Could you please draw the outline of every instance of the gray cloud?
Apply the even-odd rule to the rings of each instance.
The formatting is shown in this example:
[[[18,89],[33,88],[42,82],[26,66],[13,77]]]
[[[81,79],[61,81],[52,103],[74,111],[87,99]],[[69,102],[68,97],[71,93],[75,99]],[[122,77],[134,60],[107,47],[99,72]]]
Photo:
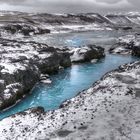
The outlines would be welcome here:
[[[140,1],[138,0],[0,0],[0,9],[3,10],[13,10],[31,12],[52,12],[54,13],[61,12],[59,13],[63,12],[67,13],[68,12],[100,12],[119,11],[126,11],[139,10],[140,5]]]
[[[26,2],[26,0],[5,0],[7,1],[3,0],[0,0],[0,4],[1,3],[14,4],[20,4]]]
[[[123,0],[96,0],[96,2],[101,2],[111,4],[117,3]]]
[[[132,4],[138,6],[136,7],[140,7],[140,0],[127,0],[128,2]]]

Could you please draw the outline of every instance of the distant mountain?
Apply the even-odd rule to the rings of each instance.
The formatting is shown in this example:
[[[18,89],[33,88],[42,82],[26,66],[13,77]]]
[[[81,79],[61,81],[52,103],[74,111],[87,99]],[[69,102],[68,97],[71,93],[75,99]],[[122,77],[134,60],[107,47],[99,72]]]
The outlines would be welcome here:
[[[90,13],[70,14],[56,14],[40,13],[34,14],[36,13],[28,13],[5,11],[0,11],[0,26],[1,36],[5,35],[6,36],[10,34],[16,34],[14,33],[22,34],[26,36],[37,34],[41,34],[53,32],[66,31],[75,31],[94,30],[115,29],[131,30],[133,28],[139,28],[140,26],[140,13],[136,12],[132,12],[124,14],[119,14],[121,13],[115,14],[110,14],[104,15],[104,16],[97,13]]]

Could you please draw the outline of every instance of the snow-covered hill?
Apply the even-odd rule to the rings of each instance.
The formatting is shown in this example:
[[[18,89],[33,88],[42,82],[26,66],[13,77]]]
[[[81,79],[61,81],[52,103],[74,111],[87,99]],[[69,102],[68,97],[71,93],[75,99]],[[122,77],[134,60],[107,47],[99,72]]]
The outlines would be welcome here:
[[[31,35],[48,33],[53,32],[66,32],[75,31],[96,30],[106,30],[122,28],[121,29],[129,30],[135,27],[139,27],[140,25],[140,14],[138,13],[132,13],[134,12],[123,14],[113,14],[103,15],[105,16],[95,13],[75,14],[49,14],[45,13],[33,14],[18,12],[6,12],[1,11],[0,14],[0,25],[1,35],[8,36],[6,35],[12,34],[12,35],[16,33],[21,34],[24,36],[28,36]],[[23,28],[18,26],[24,26],[24,28]],[[19,30],[20,27],[20,31]]]

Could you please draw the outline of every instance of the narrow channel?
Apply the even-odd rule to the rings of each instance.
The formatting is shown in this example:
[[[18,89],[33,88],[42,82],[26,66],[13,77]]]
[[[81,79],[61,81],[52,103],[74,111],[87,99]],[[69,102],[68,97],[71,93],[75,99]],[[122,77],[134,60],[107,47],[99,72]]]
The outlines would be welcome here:
[[[6,117],[16,113],[27,109],[32,107],[43,106],[46,111],[51,110],[57,109],[65,100],[73,98],[75,96],[81,91],[88,88],[89,87],[95,82],[101,78],[104,74],[114,69],[123,64],[131,62],[138,60],[138,58],[127,55],[126,56],[120,55],[116,55],[108,54],[106,51],[106,57],[100,60],[96,63],[87,63],[75,65],[72,65],[72,67],[62,70],[57,74],[51,76],[52,83],[49,85],[41,84],[37,84],[32,91],[32,93],[16,105],[13,107],[5,111],[0,113],[0,119],[2,119]],[[74,37],[73,34],[72,34],[66,37],[64,42],[64,36],[58,37],[55,36],[56,40],[59,38],[58,45],[62,45],[61,44],[70,46],[72,42],[73,43],[75,47],[84,43],[91,43],[96,42],[96,44],[106,44],[103,46],[107,47],[113,43],[118,36],[114,33],[112,34],[112,38],[110,39],[111,34],[102,34],[102,37],[98,34],[97,38],[93,32],[92,33],[86,32],[88,33],[79,34],[78,32]],[[92,34],[94,34],[94,39],[92,38]],[[75,38],[80,38],[76,40],[79,42],[75,41]],[[103,42],[101,41],[103,38]],[[56,44],[56,42],[53,43]]]

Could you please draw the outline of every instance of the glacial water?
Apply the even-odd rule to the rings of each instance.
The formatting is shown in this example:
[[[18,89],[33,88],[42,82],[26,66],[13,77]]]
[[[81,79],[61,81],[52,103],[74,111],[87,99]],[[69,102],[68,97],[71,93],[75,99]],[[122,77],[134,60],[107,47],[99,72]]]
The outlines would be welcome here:
[[[32,91],[31,94],[24,99],[15,106],[5,111],[0,113],[0,119],[2,119],[10,115],[27,109],[33,107],[41,106],[45,108],[46,111],[51,110],[58,109],[62,102],[63,102],[68,99],[72,98],[78,94],[78,92],[79,92],[90,87],[93,83],[101,78],[105,73],[114,69],[118,67],[119,65],[131,62],[132,62],[139,59],[131,56],[113,55],[106,53],[106,57],[102,59],[96,63],[88,63],[76,65],[74,65],[71,67],[64,70],[61,70],[58,74],[54,75],[51,76],[52,83],[50,85],[42,84],[37,84]],[[119,34],[116,35],[114,32],[111,37],[110,32],[109,35],[104,33],[102,34],[97,34],[96,33],[97,37],[92,38],[92,34],[94,34],[94,32],[86,32],[88,33],[83,34],[85,33],[79,34],[78,32],[74,37],[72,33],[71,37],[70,35],[52,37],[58,39],[59,37],[58,44],[59,46],[62,42],[63,45],[71,46],[71,42],[75,47],[87,42],[87,43],[92,41],[97,43],[95,44],[104,44],[106,45],[103,47],[108,47],[115,41],[117,36],[119,36]],[[65,42],[62,38],[64,39],[65,37]],[[40,42],[42,41],[40,38]]]

